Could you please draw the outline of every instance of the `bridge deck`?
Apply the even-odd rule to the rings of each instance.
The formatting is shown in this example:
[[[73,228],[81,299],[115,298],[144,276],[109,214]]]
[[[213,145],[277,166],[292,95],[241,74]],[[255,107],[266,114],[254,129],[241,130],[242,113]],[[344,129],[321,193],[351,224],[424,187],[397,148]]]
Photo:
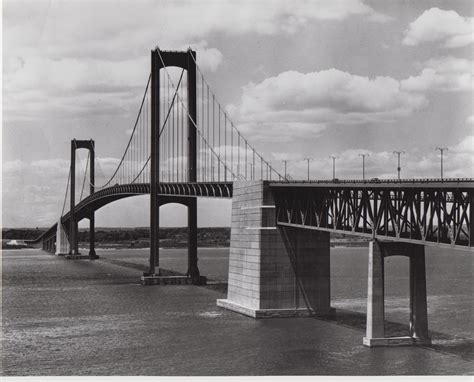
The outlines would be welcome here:
[[[382,239],[416,242],[421,244],[472,247],[474,235],[471,223],[473,216],[471,205],[474,193],[474,179],[419,179],[387,180],[372,179],[367,181],[357,180],[278,181],[265,181],[272,191],[277,209],[277,224],[307,229],[314,229]],[[175,183],[160,183],[159,194],[168,198],[164,202],[184,203],[185,198],[196,197],[232,198],[233,182],[199,182],[191,183],[177,182]],[[150,183],[116,185],[98,191],[86,198],[76,205],[75,214],[77,220],[88,218],[89,214],[114,201],[128,197],[150,193]],[[49,230],[34,241],[55,237],[57,225],[55,223]],[[69,225],[70,212],[61,217],[62,224]]]
[[[411,242],[427,245],[458,247],[472,247],[474,235],[472,223],[473,213],[471,206],[474,195],[474,181],[470,179],[425,179],[421,180],[323,181],[301,182],[269,182],[275,200],[278,225],[342,233],[387,240]]]

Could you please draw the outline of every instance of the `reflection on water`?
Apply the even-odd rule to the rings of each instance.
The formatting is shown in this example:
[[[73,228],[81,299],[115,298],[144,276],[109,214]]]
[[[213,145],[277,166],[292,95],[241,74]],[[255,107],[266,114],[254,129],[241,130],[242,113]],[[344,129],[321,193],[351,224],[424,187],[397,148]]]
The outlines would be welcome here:
[[[426,258],[429,323],[433,344],[430,348],[368,349],[361,345],[366,323],[367,263],[367,248],[331,248],[331,295],[336,314],[331,317],[256,320],[216,307],[215,300],[225,296],[227,289],[228,249],[199,249],[199,265],[201,273],[209,278],[209,285],[199,287],[189,286],[141,287],[139,277],[148,264],[148,250],[99,250],[100,259],[96,261],[69,261],[38,251],[5,251],[3,258],[3,370],[6,375],[50,374],[135,375],[282,375],[461,374],[472,373],[473,348],[472,319],[472,253],[427,248]],[[404,258],[391,258],[386,270],[386,329],[388,336],[405,335],[408,331],[408,266]],[[187,266],[187,249],[162,249],[160,253],[160,267],[171,273],[185,273]]]
[[[469,359],[474,359],[474,337],[472,331],[472,296],[471,292],[473,256],[470,252],[426,247],[426,258],[429,326],[434,349],[447,352]],[[337,311],[337,315],[329,321],[365,332],[366,310],[368,248],[357,248],[332,247],[331,252],[331,304]],[[390,257],[385,260],[386,330],[388,336],[401,336],[408,335],[409,305],[409,269],[408,259],[404,257]],[[211,278],[206,288],[225,294],[227,290],[228,248],[207,248],[199,250],[199,265],[201,273]],[[135,269],[146,270],[148,250],[144,249],[128,254],[116,252],[113,256],[109,255],[102,260],[121,265],[128,266]],[[163,268],[185,273],[187,249],[161,249],[160,254],[160,264]]]

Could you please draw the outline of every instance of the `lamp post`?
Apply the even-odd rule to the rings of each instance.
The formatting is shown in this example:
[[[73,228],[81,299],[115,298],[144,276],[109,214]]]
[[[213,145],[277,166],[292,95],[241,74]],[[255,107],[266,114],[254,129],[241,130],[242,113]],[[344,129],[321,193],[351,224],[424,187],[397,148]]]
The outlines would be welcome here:
[[[363,180],[365,180],[365,159],[366,155],[368,157],[371,155],[367,154],[357,154],[362,157],[362,170]]]
[[[441,168],[440,166],[441,172],[441,179],[443,179],[443,153],[444,151],[448,151],[448,148],[446,147],[436,147],[435,150],[439,150],[441,155],[441,163],[440,161]]]
[[[311,160],[312,162],[313,158],[302,158],[307,161],[307,179],[309,182],[310,178],[310,168],[309,164]]]
[[[393,151],[393,154],[397,154],[398,158],[398,164],[397,168],[398,176],[398,180],[400,180],[401,165],[400,164],[400,155],[406,153],[403,151]]]
[[[336,175],[335,168],[335,163],[336,159],[340,158],[336,156],[330,156],[331,159],[332,157],[333,163],[333,180],[336,179],[336,178],[335,173]]]

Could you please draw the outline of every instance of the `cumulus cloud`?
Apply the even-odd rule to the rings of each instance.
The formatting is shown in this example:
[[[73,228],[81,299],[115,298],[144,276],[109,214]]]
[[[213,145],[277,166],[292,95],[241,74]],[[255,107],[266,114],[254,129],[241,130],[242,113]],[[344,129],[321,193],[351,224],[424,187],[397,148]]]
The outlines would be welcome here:
[[[473,80],[471,72],[472,61],[449,56],[430,59],[417,65],[422,68],[418,75],[401,80],[386,76],[369,77],[356,75],[333,68],[314,72],[304,73],[293,71],[286,71],[257,83],[251,82],[242,88],[242,95],[239,103],[229,105],[226,110],[239,123],[239,127],[245,132],[251,132],[254,138],[272,140],[275,136],[287,139],[317,137],[328,125],[354,125],[389,122],[408,116],[428,105],[432,92],[468,92],[473,90]]]
[[[237,34],[256,33],[269,35],[287,33],[295,33],[311,22],[322,20],[340,21],[352,16],[361,16],[376,22],[385,22],[391,18],[376,11],[361,0],[343,0],[323,1],[305,0],[292,3],[285,1],[263,0],[258,1],[248,0],[238,1],[226,0],[201,3],[189,0],[177,2],[169,0],[158,2],[150,0],[130,2],[96,2],[91,6],[89,2],[58,2],[52,3],[41,1],[27,6],[21,3],[7,3],[4,8],[5,24],[9,32],[5,44],[8,51],[13,47],[12,35],[24,46],[32,48],[40,44],[48,56],[61,57],[77,56],[79,49],[83,57],[89,56],[94,57],[106,55],[112,59],[142,55],[143,49],[148,50],[158,44],[163,48],[175,49],[180,45],[194,43],[213,33]]]
[[[267,35],[294,34],[312,22],[319,20],[340,21],[352,16],[359,16],[377,22],[385,22],[390,18],[379,13],[361,0],[303,1],[293,4],[283,1],[223,1],[207,2],[203,12],[203,5],[193,1],[176,2],[166,1],[159,2],[148,0],[133,2],[51,2],[42,0],[35,2],[5,2],[4,7],[4,90],[5,94],[4,117],[6,122],[19,122],[45,120],[54,115],[56,119],[90,118],[111,115],[124,119],[133,117],[140,99],[139,89],[144,87],[149,69],[149,50],[157,45],[164,49],[186,48],[190,46],[198,50],[198,63],[203,71],[216,71],[224,61],[222,53],[214,47],[209,46],[206,39],[217,34],[237,35],[256,33]],[[30,106],[25,110],[25,103]]]
[[[407,115],[424,106],[427,101],[423,95],[402,90],[400,82],[390,77],[380,77],[370,78],[352,74],[332,68],[318,72],[302,73],[294,71],[288,71],[266,79],[259,83],[250,83],[244,87],[239,107],[229,109],[238,111],[236,117],[244,131],[251,130],[253,134],[268,136],[287,134],[304,137],[317,135],[329,124],[358,124],[372,122],[390,121],[396,118]]]
[[[49,159],[27,162],[21,160],[7,161],[3,163],[2,170],[3,181],[2,198],[3,203],[2,216],[4,225],[8,227],[49,227],[59,219],[62,210],[69,169],[69,161],[59,158]],[[129,198],[109,205],[96,213],[96,226],[147,226],[149,222],[149,200],[147,196]],[[229,200],[198,200],[198,224],[202,226],[228,226],[230,222],[230,212],[231,206]],[[186,210],[182,207],[178,208],[174,205],[168,205],[161,210],[164,226],[180,226],[186,224]],[[96,180],[100,185],[103,172],[109,177],[120,160],[116,158],[96,158]],[[80,169],[85,167],[85,162],[77,166],[76,200],[79,200],[82,183],[82,175]],[[65,212],[69,211],[69,199],[66,199]],[[84,219],[79,225],[87,227],[89,223]],[[78,158],[83,162],[85,158]]]
[[[189,47],[196,51],[197,61],[198,66],[202,70],[211,72],[215,72],[220,65],[222,64],[223,60],[223,55],[218,49],[214,48],[209,48],[207,41],[203,40],[198,43],[193,43],[187,46],[182,46],[181,49],[185,50]]]
[[[385,22],[390,18],[377,12],[361,0],[303,1],[293,4],[283,1],[225,1],[207,2],[203,12],[203,5],[194,1],[145,1],[134,2],[55,2],[39,1],[30,3],[8,2],[4,4],[4,50],[7,54],[4,66],[4,89],[5,95],[4,113],[6,121],[31,121],[51,116],[75,118],[113,114],[123,118],[132,115],[139,101],[139,87],[144,87],[149,69],[149,50],[157,45],[164,50],[190,46],[198,50],[198,63],[204,71],[216,71],[223,61],[223,55],[217,48],[208,46],[206,38],[216,34],[242,35],[248,33],[257,33],[266,35],[293,34],[316,20],[340,21],[352,16],[360,16],[376,22]],[[23,107],[26,103],[30,106],[26,111]]]
[[[447,48],[455,48],[467,46],[474,41],[473,22],[473,17],[464,17],[452,10],[444,10],[434,7],[422,13],[416,20],[411,23],[405,32],[405,36],[402,43],[409,46],[415,46],[423,43],[430,42],[438,43]]]
[[[2,214],[4,221],[8,221],[8,224],[19,226],[31,226],[42,225],[54,222],[58,217],[61,211],[68,174],[69,165],[65,160],[59,159],[52,160],[43,160],[30,162],[26,162],[19,160],[5,162],[2,169],[3,183],[2,195],[3,201],[3,207]]]
[[[402,88],[409,91],[424,92],[429,90],[438,91],[446,91],[450,92],[457,91],[471,91],[473,88],[473,79],[471,71],[472,67],[472,61],[470,60],[449,56],[447,57],[434,58],[427,61],[423,64],[424,68],[418,76],[411,76],[402,82]]]
[[[2,167],[3,185],[2,195],[3,199],[3,216],[10,226],[48,226],[52,224],[58,219],[63,207],[65,193],[68,182],[70,164],[69,160],[60,158],[44,159],[27,162],[18,160],[4,162]],[[119,159],[113,158],[96,158],[96,184],[101,185],[108,179],[117,166]],[[76,154],[77,163],[76,168],[76,201],[80,198],[86,161],[85,157],[79,150]],[[69,211],[69,195],[65,205],[65,211]],[[83,197],[88,195],[89,187],[85,187]]]

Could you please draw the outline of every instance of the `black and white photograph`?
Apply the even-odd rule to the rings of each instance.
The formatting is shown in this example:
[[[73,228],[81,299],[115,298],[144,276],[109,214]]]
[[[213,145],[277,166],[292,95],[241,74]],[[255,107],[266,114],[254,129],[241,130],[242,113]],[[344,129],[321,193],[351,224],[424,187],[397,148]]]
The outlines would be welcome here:
[[[325,378],[441,376],[469,381],[474,374],[473,288],[474,250],[474,83],[473,78],[474,2],[466,0],[2,0],[2,130],[1,378],[20,377],[142,377],[243,378]]]

